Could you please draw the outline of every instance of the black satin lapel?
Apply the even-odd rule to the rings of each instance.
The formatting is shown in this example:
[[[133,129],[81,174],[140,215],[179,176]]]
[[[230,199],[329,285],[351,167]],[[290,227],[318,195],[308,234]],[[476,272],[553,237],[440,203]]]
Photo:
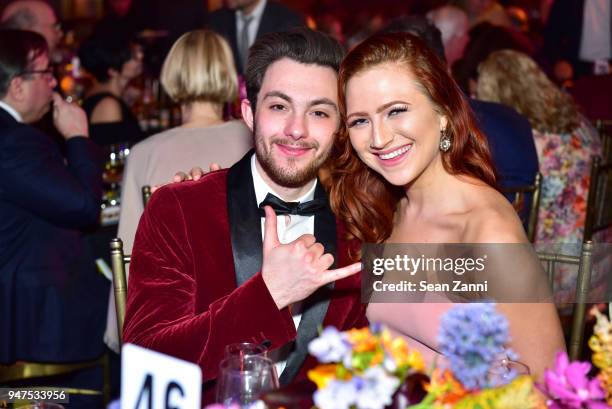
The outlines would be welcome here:
[[[320,212],[315,218],[314,234],[318,242],[322,243],[326,252],[334,256],[334,263],[332,268],[335,268],[337,264],[337,244],[336,219],[329,205],[327,194],[319,180],[318,180],[314,198],[317,199],[323,199],[328,204],[325,210]]]
[[[250,151],[242,159],[229,169],[227,180],[227,201],[231,240],[237,285],[239,286],[261,270],[262,256],[261,221],[258,210],[251,170],[251,157],[254,151]]]
[[[319,328],[322,324],[330,302],[332,290],[335,287],[333,282],[318,290],[306,300],[304,307],[302,317],[298,329],[294,349],[288,358],[286,366],[280,377],[279,382],[283,385],[290,384],[299,371],[308,353],[308,343],[318,335]],[[315,236],[318,242],[322,243],[326,253],[331,253],[334,257],[334,264],[332,268],[335,268],[337,259],[336,226],[336,220],[331,210],[328,205],[326,210],[315,217]],[[327,201],[327,196],[319,181],[315,193],[315,198],[325,198]]]

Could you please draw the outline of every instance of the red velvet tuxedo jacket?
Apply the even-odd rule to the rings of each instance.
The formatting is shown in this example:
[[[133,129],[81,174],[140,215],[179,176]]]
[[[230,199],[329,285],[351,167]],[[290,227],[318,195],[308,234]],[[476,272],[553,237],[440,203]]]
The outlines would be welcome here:
[[[360,278],[358,274],[321,288],[307,299],[298,332],[287,308],[279,311],[265,285],[260,272],[262,252],[261,227],[250,168],[251,152],[230,169],[208,174],[199,181],[169,185],[155,193],[146,208],[137,231],[130,269],[128,299],[123,340],[200,364],[205,382],[213,381],[217,375],[219,363],[223,359],[225,346],[231,343],[270,341],[272,350],[294,340],[295,348],[288,359],[286,368],[281,377],[281,385],[302,377],[316,362],[307,354],[307,343],[316,336],[320,326],[333,325],[342,330],[366,325],[365,304],[360,303]],[[315,217],[315,236],[336,259],[335,267],[348,265],[348,247],[355,244],[344,241],[345,231],[329,210]],[[323,197],[325,193],[319,184],[314,197]]]

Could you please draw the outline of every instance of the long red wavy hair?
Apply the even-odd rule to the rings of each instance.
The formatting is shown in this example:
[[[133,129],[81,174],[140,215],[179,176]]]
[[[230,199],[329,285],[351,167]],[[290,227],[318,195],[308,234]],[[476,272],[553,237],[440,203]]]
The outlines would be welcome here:
[[[346,124],[345,88],[349,80],[358,73],[383,63],[398,63],[404,65],[414,76],[438,113],[448,118],[447,132],[452,142],[452,148],[441,155],[444,168],[449,174],[472,176],[497,189],[495,172],[486,138],[477,125],[473,114],[463,93],[449,74],[445,64],[416,36],[404,33],[375,34],[350,51],[341,64],[338,83],[339,101],[343,124],[338,134],[329,165],[330,175],[330,202],[333,210],[345,222],[350,236],[364,242],[381,243],[389,237],[392,231],[394,215],[398,202],[404,193],[403,187],[393,186],[377,173],[366,166],[358,157],[351,145]]]

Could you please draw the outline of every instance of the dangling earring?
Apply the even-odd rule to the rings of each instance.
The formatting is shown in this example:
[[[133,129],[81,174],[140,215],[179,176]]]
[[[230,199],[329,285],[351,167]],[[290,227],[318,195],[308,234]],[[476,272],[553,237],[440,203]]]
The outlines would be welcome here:
[[[446,129],[441,130],[441,137],[439,145],[439,149],[443,152],[447,152],[451,147],[452,144],[449,136]]]

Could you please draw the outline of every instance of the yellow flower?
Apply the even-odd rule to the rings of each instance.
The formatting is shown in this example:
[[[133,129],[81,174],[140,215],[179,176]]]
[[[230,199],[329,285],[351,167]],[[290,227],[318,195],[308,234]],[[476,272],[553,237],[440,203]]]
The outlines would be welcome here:
[[[307,377],[316,384],[318,389],[325,388],[331,380],[337,379],[337,364],[324,364],[316,367],[312,369],[307,372]]]
[[[593,352],[592,359],[593,364],[601,370],[599,378],[606,393],[606,400],[608,404],[612,405],[612,322],[594,306],[591,310],[591,314],[595,316],[597,321],[594,327],[594,333],[589,340],[588,343]]]
[[[470,395],[460,400],[453,408],[456,409],[544,409],[547,407],[543,397],[538,393],[534,387],[532,378],[528,376],[522,376],[517,378],[509,384],[498,388],[488,389],[483,390],[475,394]]]
[[[411,350],[409,354],[408,355],[407,362],[410,367],[417,371],[423,371],[425,367],[425,364],[422,356],[420,352],[416,350]]]
[[[389,331],[385,329],[382,332],[380,337],[383,347],[395,362],[398,367],[402,367],[407,366],[415,370],[420,371],[424,370],[424,361],[419,351],[409,348],[405,340],[400,337],[394,338]]]

